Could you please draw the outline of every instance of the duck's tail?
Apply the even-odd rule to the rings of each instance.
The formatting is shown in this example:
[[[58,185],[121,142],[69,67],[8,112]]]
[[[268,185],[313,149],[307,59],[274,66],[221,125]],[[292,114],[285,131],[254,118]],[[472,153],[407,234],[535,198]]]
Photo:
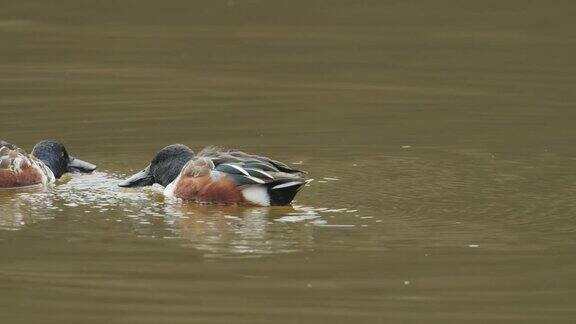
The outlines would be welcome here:
[[[278,179],[267,184],[267,191],[270,198],[270,205],[288,205],[294,198],[300,189],[306,184],[305,180],[301,179],[281,178],[283,179]]]

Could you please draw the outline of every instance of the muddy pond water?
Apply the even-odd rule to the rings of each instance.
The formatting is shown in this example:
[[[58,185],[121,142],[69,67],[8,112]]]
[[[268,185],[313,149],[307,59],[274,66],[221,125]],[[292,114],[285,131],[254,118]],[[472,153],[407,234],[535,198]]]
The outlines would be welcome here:
[[[29,150],[41,138],[61,139],[72,154],[99,165],[97,171],[90,175],[68,174],[48,189],[0,190],[0,322],[7,323],[479,323],[493,322],[540,323],[576,321],[576,91],[575,3],[567,1],[465,1],[76,1],[1,1],[0,11],[0,137]],[[156,151],[171,143],[184,143],[197,151],[210,144],[271,156],[306,171],[314,180],[300,192],[292,206],[267,208],[202,206],[166,201],[159,186],[142,189],[123,189],[116,186],[120,180],[145,166]]]

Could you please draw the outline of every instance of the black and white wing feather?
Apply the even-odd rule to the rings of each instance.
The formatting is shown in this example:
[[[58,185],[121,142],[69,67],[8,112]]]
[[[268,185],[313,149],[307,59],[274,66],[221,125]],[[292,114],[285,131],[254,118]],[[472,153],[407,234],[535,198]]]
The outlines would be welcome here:
[[[292,174],[303,174],[303,171],[292,168],[285,163],[262,156],[249,154],[241,151],[233,150],[223,150],[216,147],[207,147],[197,154],[198,157],[209,157],[215,165],[226,163],[230,163],[239,164],[247,168],[256,168],[265,171],[282,172]]]
[[[211,174],[212,179],[226,177],[232,181],[242,189],[247,199],[254,199],[257,203],[262,205],[262,201],[268,202],[268,205],[285,205],[290,203],[298,192],[306,182],[301,173],[294,174],[283,172],[270,166],[265,164],[261,164],[262,168],[258,165],[252,162],[245,163],[241,162],[232,163],[228,162],[216,165]]]

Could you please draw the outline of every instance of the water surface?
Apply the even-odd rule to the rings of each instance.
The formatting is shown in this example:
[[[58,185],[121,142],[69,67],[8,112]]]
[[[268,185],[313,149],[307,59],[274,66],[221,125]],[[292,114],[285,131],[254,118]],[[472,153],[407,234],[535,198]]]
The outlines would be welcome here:
[[[576,81],[575,5],[567,1],[548,2],[371,1],[119,1],[115,2],[63,1],[55,2],[5,1],[0,4],[0,137],[29,149],[42,138],[60,138],[71,153],[100,166],[93,175],[65,175],[54,187],[0,191],[0,320],[4,323],[289,323],[570,322],[576,318],[575,198],[576,120],[574,85]],[[292,206],[267,208],[201,206],[164,201],[160,188],[118,189],[119,180],[145,166],[155,151],[170,143],[185,143],[197,151],[210,144],[268,155],[308,171],[313,182],[301,192]]]

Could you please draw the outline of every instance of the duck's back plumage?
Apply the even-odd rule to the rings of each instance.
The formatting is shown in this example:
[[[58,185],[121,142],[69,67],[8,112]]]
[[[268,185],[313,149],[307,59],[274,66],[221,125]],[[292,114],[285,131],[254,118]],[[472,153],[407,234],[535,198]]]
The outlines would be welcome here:
[[[55,180],[53,173],[43,162],[14,145],[0,140],[0,188],[11,188],[29,186],[41,184],[47,184]]]
[[[302,171],[292,168],[284,163],[264,156],[250,154],[236,150],[224,150],[220,148],[211,146],[205,148],[196,155],[197,158],[202,157],[207,157],[211,159],[216,166],[223,163],[239,163],[249,168],[254,168],[292,174],[298,173],[303,175]]]

